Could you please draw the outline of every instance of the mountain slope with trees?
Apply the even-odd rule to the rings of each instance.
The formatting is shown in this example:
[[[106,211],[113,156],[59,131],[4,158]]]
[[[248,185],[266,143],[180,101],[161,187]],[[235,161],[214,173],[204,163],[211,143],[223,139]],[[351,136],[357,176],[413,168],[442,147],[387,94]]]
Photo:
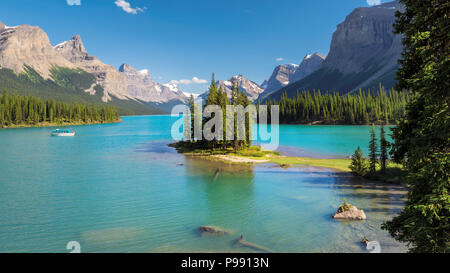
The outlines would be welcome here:
[[[395,74],[398,68],[397,60],[401,57],[401,35],[395,34],[392,26],[395,21],[395,12],[402,9],[401,4],[395,1],[371,7],[357,8],[338,26],[332,38],[329,54],[318,70],[300,81],[292,82],[288,85],[271,94],[267,98],[279,100],[285,92],[289,98],[296,96],[297,91],[319,89],[323,91],[346,93],[356,90],[377,88],[380,83],[389,91],[395,84]]]

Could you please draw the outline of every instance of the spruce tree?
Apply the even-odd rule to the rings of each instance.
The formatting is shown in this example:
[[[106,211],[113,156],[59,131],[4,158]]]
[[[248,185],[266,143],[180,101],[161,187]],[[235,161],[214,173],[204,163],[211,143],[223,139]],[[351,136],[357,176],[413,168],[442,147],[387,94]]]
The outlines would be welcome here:
[[[191,129],[190,127],[191,135],[191,140],[194,140],[195,128],[195,103],[193,95],[191,93],[188,103],[190,110],[191,115],[190,119],[191,123],[190,122]]]
[[[369,149],[369,170],[371,174],[374,174],[376,171],[376,167],[378,155],[377,139],[376,137],[375,128],[374,124],[372,124],[370,136]]]
[[[238,92],[239,86],[238,88],[238,84],[233,78],[232,83],[232,88],[231,103],[233,106],[237,106],[239,104],[238,97]],[[233,130],[234,135],[233,138],[233,147],[235,152],[237,152],[238,148],[238,140],[237,135],[238,137],[237,130],[237,115],[236,111],[234,111],[233,118],[234,119],[233,126],[234,127]]]
[[[368,170],[367,162],[359,146],[355,152],[352,156],[352,161],[350,166],[349,167],[354,175],[359,176],[364,176],[367,174]]]
[[[389,143],[386,139],[385,134],[385,130],[383,125],[381,126],[380,137],[380,162],[381,170],[384,174],[386,171],[386,165],[388,158],[388,153]]]

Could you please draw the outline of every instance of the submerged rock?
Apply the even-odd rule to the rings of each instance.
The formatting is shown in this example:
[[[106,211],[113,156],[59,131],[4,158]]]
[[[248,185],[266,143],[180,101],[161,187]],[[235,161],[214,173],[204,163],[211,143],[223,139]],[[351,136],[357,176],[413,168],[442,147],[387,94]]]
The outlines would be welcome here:
[[[369,240],[365,237],[363,237],[360,242],[363,244],[365,245],[363,246],[366,246],[367,248],[367,246],[370,241],[371,240]]]
[[[341,207],[338,209],[337,213],[333,215],[334,220],[335,219],[346,220],[365,220],[366,218],[366,216],[363,210],[361,210],[354,206],[350,205],[347,209],[343,210],[342,211]]]
[[[266,252],[272,252],[271,250],[262,246],[257,245],[249,242],[244,239],[243,235],[242,235],[237,239],[235,241],[234,246],[237,247],[246,247],[251,248],[255,250]]]
[[[293,167],[289,164],[279,164],[279,168],[280,167],[284,169],[290,169],[288,168]]]
[[[231,234],[231,232],[227,230],[223,229],[219,227],[213,226],[200,226],[198,230],[199,231],[201,235],[216,235],[220,236],[227,235]]]

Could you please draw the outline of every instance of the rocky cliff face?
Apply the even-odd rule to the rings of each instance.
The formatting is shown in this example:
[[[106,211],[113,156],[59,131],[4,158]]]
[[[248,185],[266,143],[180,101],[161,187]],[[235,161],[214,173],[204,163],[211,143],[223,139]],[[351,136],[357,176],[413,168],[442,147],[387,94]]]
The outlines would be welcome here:
[[[264,91],[259,98],[263,99],[271,94],[288,85],[292,83],[300,80],[308,76],[319,69],[326,57],[318,53],[313,53],[305,56],[300,65],[290,64],[286,64],[278,66],[275,68],[270,78],[263,83]]]
[[[291,82],[291,80],[299,66],[295,64],[282,64],[284,65],[280,65],[275,68],[272,74],[265,84],[266,86],[265,90],[261,96],[265,96],[287,85]]]
[[[319,69],[326,57],[318,53],[313,53],[315,54],[309,54],[305,56],[303,60],[290,79],[291,84],[292,83],[298,81],[308,76]]]
[[[401,36],[393,33],[394,30],[393,25],[395,21],[395,12],[401,9],[401,5],[396,1],[372,7],[355,9],[351,14],[347,16],[344,22],[338,25],[337,29],[333,35],[329,54],[322,67],[332,70],[336,70],[345,75],[353,73],[361,73],[375,67],[380,67],[375,73],[354,87],[355,88],[361,87],[392,69],[397,67],[397,61],[401,56],[402,47],[401,40]]]
[[[126,83],[127,93],[134,98],[147,102],[162,103],[166,103],[170,101],[175,100],[182,102],[186,102],[188,98],[186,97],[184,93],[180,91],[176,85],[170,84],[163,85],[153,81],[151,77],[150,72],[147,70],[138,71],[128,64],[124,64],[119,68],[119,72],[123,74],[126,79]]]
[[[329,54],[318,70],[305,78],[290,84],[281,90],[273,93],[269,97],[278,99],[283,92],[287,92],[288,96],[295,96],[297,91],[317,89],[347,93],[360,88],[376,88],[380,83],[390,90],[395,84],[395,73],[398,68],[398,60],[401,56],[402,47],[400,35],[393,33],[393,25],[395,21],[395,12],[403,9],[399,2],[395,1],[371,7],[358,8],[346,17],[345,21],[338,25],[331,42]]]
[[[53,48],[66,59],[78,67],[80,67],[95,76],[98,84],[100,84],[104,89],[102,100],[106,102],[110,100],[112,95],[122,100],[133,99],[127,91],[127,81],[125,75],[116,70],[113,66],[105,64],[96,57],[89,55],[85,49],[84,45],[80,36],[76,35],[71,40],[58,44]]]
[[[76,68],[76,66],[57,53],[51,45],[47,34],[38,27],[24,25],[13,27],[6,26],[2,23],[0,23],[0,68],[7,68],[12,70],[17,73],[23,72],[25,65],[31,66],[46,79],[50,78],[50,74],[49,70],[54,66],[59,66],[71,68]]]

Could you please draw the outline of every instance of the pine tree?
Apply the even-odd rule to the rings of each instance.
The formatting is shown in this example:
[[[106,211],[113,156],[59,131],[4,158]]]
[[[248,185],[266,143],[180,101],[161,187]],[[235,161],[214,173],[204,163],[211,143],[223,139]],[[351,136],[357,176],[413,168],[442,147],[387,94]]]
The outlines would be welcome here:
[[[371,174],[374,174],[376,171],[376,167],[378,155],[377,139],[376,137],[375,128],[374,124],[372,124],[370,136],[369,149],[369,170]]]
[[[191,129],[190,127],[191,135],[191,140],[194,140],[195,128],[195,103],[193,95],[191,94],[189,99],[188,104],[190,108],[191,118],[191,124],[190,122]]]
[[[232,88],[231,103],[233,106],[237,106],[239,103],[238,96],[238,92],[239,86],[238,88],[238,84],[233,78],[232,83]],[[233,125],[234,126],[233,130],[234,134],[233,139],[233,147],[235,152],[237,152],[238,148],[237,120],[237,115],[236,110],[233,115],[234,116],[234,120]]]
[[[368,170],[367,162],[359,146],[355,152],[352,156],[352,161],[350,166],[349,167],[354,175],[359,176],[364,176],[367,174]]]
[[[385,134],[385,130],[383,125],[381,126],[380,137],[380,163],[382,172],[385,173],[386,171],[386,163],[388,159],[388,153],[389,143],[386,139]]]

